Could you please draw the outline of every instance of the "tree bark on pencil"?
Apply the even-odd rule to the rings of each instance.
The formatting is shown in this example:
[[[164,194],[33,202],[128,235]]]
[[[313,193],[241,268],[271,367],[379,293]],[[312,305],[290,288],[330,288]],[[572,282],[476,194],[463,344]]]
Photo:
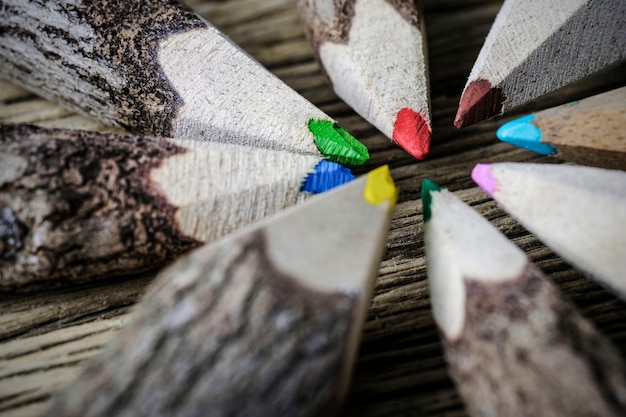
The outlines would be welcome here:
[[[335,162],[361,164],[370,159],[367,148],[343,129],[332,119],[253,59],[221,32],[189,8],[175,0],[95,1],[68,1],[3,0],[0,18],[0,76],[73,110],[89,115],[106,124],[119,126],[140,134],[238,144],[325,157]],[[327,130],[313,131],[310,123],[322,123],[328,126]]]
[[[186,260],[169,269],[140,304],[133,319],[114,342],[88,371],[52,406],[47,415],[84,416],[112,415],[119,416],[195,415],[232,416],[266,415],[311,416],[328,415],[337,405],[340,389],[338,376],[344,373],[346,345],[358,296],[336,293],[325,294],[302,285],[294,278],[275,268],[265,251],[264,233],[260,232],[214,250],[202,249]]]
[[[321,157],[212,142],[111,134],[62,129],[47,129],[30,125],[0,125],[0,290],[28,290],[131,273],[159,266],[203,242],[209,242],[287,207],[301,202],[314,195],[354,179],[348,170]]]
[[[0,72],[23,85],[39,88],[38,94],[62,103],[73,109],[88,113],[104,122],[159,136],[171,136],[172,123],[183,101],[163,73],[156,58],[159,42],[163,37],[206,26],[192,11],[173,0],[161,1],[145,0],[140,3],[124,5],[109,1],[85,2],[6,2],[5,18],[1,21],[6,41],[0,48],[4,70]]]
[[[529,261],[525,254],[484,218],[448,191],[425,179],[422,188],[425,223],[425,248],[428,260],[428,276],[434,317],[440,330],[450,373],[472,416],[531,416],[582,417],[601,416],[614,417],[626,415],[626,367],[616,348],[561,295],[557,289],[541,271]]]
[[[626,412],[626,371],[619,355],[609,341],[578,313],[574,306],[561,298],[557,291],[534,266],[528,266],[523,276],[515,281],[497,284],[466,280],[466,317],[462,335],[455,340],[443,339],[450,372],[466,402],[471,416],[607,416],[623,416]]]
[[[181,232],[174,217],[177,210],[151,181],[150,172],[166,159],[188,151],[166,140],[107,134],[100,134],[95,140],[92,132],[55,130],[53,134],[48,130],[26,125],[0,125],[0,239],[0,287],[4,289],[16,288],[23,284],[52,285],[71,280],[85,280],[105,272],[118,274],[154,267],[173,257],[198,245],[199,241]]]

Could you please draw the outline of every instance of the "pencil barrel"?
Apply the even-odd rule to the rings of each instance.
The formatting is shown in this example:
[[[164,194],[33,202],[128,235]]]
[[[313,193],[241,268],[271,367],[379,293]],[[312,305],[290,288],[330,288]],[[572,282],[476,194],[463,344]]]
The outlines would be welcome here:
[[[159,190],[151,185],[150,171],[164,160],[187,151],[165,140],[89,132],[45,129],[27,125],[0,125],[0,210],[1,234],[0,239],[0,289],[22,288],[87,280],[105,275],[117,275],[153,267],[197,245],[198,241],[180,232],[174,217],[176,209]]]
[[[179,110],[182,100],[160,69],[156,54],[159,38],[206,25],[193,12],[174,1],[143,0],[139,2],[94,2],[88,1],[66,2],[56,0],[45,2],[13,0],[3,0],[0,37],[0,76],[75,111],[92,116],[104,123],[125,127],[138,132],[160,136],[171,136],[172,130],[171,121]]]
[[[230,416],[270,415],[307,416],[332,415],[340,400],[342,380],[351,367],[347,348],[359,295],[339,292],[321,292],[301,285],[296,278],[274,267],[272,259],[266,251],[267,240],[261,231],[216,245],[201,248],[165,271],[137,309],[132,319],[115,340],[86,372],[56,400],[47,415],[82,416],[193,415]]]
[[[466,280],[466,316],[462,336],[455,340],[443,340],[451,375],[473,416],[487,415],[510,416],[528,415],[575,416],[601,415],[606,416],[620,416],[626,414],[626,369],[618,353],[608,340],[580,315],[570,303],[564,300],[536,267],[528,265],[522,277],[512,282],[491,283]]]

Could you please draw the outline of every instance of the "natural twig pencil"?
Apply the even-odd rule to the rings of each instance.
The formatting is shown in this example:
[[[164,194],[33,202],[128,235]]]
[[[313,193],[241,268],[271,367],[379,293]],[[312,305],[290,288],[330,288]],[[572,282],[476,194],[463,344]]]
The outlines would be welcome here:
[[[175,0],[96,1],[84,0],[69,2],[59,0],[45,1],[3,0],[0,18],[0,76],[51,100],[107,123],[121,126],[142,134],[190,139],[201,139],[242,144],[327,157],[342,163],[359,164],[368,161],[368,150],[326,115],[268,71],[209,23]]]
[[[96,133],[92,132],[41,128],[28,125],[0,125],[0,289],[84,280],[97,276],[127,273],[154,266],[203,242],[207,242],[281,209],[302,201],[313,192],[319,192],[352,179],[349,170],[315,156],[218,143]]]
[[[558,290],[526,257],[523,252],[480,215],[448,191],[426,180],[422,185],[425,223],[424,229],[429,283],[434,316],[440,331],[450,372],[471,416],[537,416],[570,417],[596,416],[617,417],[626,414],[626,368],[618,352],[609,341],[581,316],[573,305],[561,297]]]
[[[365,1],[347,0],[337,2],[332,0],[298,0],[300,15],[305,24],[316,55],[333,85],[334,91],[362,116],[417,159],[423,158],[429,152],[432,126],[429,103],[429,92],[423,16],[418,9],[418,2],[411,0],[390,1],[386,0],[369,0]]]
[[[47,415],[52,416],[238,416],[332,416],[346,389],[385,242],[396,191],[386,166],[366,176],[265,221],[198,249],[163,272],[137,306],[127,324],[86,372],[56,399]]]
[[[454,124],[460,128],[508,111],[564,86],[575,82],[626,60],[626,2],[609,0],[505,0],[475,63],[461,97]]]
[[[567,104],[537,112],[506,123],[498,129],[497,136],[501,140],[544,155],[553,155],[576,163],[606,168],[626,170],[626,86],[608,92]]]
[[[497,201],[500,206],[549,247],[575,266],[586,272],[626,300],[626,234],[622,231],[626,221],[626,172],[592,167],[545,164],[499,163],[477,165],[472,172],[472,177],[484,191]]]

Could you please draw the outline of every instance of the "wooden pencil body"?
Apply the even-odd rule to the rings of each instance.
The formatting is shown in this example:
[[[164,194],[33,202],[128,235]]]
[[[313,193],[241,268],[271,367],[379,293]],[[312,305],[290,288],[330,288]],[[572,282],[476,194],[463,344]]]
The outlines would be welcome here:
[[[486,220],[450,192],[425,181],[423,187],[425,248],[428,265],[428,276],[434,318],[440,330],[450,373],[472,416],[517,416],[521,415],[572,416],[618,416],[626,414],[626,367],[613,345],[585,319],[559,293],[540,270],[529,262],[524,253]]]
[[[507,0],[503,5],[473,67],[461,98],[455,121],[456,127],[463,127],[487,118],[501,114],[553,91],[618,64],[626,59],[626,5],[623,1],[603,0],[575,0],[564,2],[553,0]]]
[[[50,136],[46,130],[32,127],[3,125],[0,137],[3,169],[0,189],[3,229],[0,286],[9,288],[33,281],[65,279],[82,279],[107,272],[123,272],[156,265],[175,255],[195,246],[200,242],[180,231],[174,218],[176,209],[161,192],[150,185],[149,172],[164,160],[186,150],[165,141],[134,140],[104,135],[95,139],[91,133]]]
[[[370,173],[360,179],[196,250],[163,272],[139,304],[128,324],[78,380],[57,398],[48,412],[49,416],[146,416],[165,415],[188,416],[268,416],[272,415],[305,416],[331,415],[345,394],[384,245],[395,198],[395,187],[383,184],[389,196],[373,201],[365,195],[381,178]]]
[[[0,289],[42,285],[57,285],[63,282],[85,280],[100,276],[127,273],[155,266],[203,242],[211,241],[238,228],[305,199],[308,194],[300,191],[301,182],[321,158],[214,143],[63,130],[45,129],[27,125],[0,125],[0,197],[2,234],[0,238]]]
[[[165,415],[188,416],[196,415],[219,416],[279,415],[300,416],[328,415],[337,405],[349,333],[352,325],[356,300],[345,294],[323,294],[300,285],[296,279],[277,270],[265,251],[264,235],[260,233],[214,250],[202,250],[160,277],[160,286],[153,288],[140,305],[133,319],[106,351],[48,412],[48,416],[144,416]]]
[[[321,154],[307,125],[311,119],[332,120],[237,47],[219,31],[175,0],[119,2],[105,0],[76,2],[3,0],[0,21],[0,75],[46,98],[60,103],[69,108],[92,116],[103,122],[120,126],[143,134],[238,143],[315,155]]]
[[[563,159],[581,164],[601,167],[605,168],[626,170],[626,87],[536,113],[532,123],[541,129],[542,135],[541,141],[558,149],[557,155]]]
[[[501,207],[558,254],[624,299],[626,295],[626,256],[626,237],[620,228],[626,223],[626,173],[622,171],[582,166],[521,163],[499,163],[488,165],[477,165],[472,175],[485,191],[496,200]]]
[[[478,282],[467,277],[464,283],[466,294],[465,318],[462,336],[453,340],[444,339],[444,346],[451,375],[456,382],[472,416],[507,416],[534,415],[571,417],[576,416],[620,416],[626,414],[626,369],[615,348],[588,322],[576,310],[569,302],[562,300],[558,292],[535,266],[528,266],[517,280],[498,283]]]
[[[432,126],[430,112],[424,24],[417,2],[410,0],[393,1],[385,0],[370,0],[366,1],[298,0],[298,8],[316,57],[330,80],[336,93],[358,113],[391,139],[417,158],[423,158],[429,151]]]

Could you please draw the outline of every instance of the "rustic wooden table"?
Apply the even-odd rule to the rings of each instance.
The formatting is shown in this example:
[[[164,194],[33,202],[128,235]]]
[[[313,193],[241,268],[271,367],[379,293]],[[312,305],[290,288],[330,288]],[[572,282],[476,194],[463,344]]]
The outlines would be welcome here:
[[[626,357],[626,305],[573,269],[498,208],[470,179],[470,171],[477,162],[521,161],[556,162],[499,142],[494,130],[513,115],[484,122],[459,131],[452,124],[459,96],[469,72],[500,5],[500,1],[434,0],[426,3],[424,17],[427,25],[433,120],[434,124],[432,153],[425,161],[418,162],[386,139],[335,96],[320,71],[298,21],[293,0],[193,0],[188,3],[274,73],[339,122],[367,145],[372,155],[371,163],[354,171],[359,174],[382,164],[389,164],[400,191],[399,200],[392,223],[350,390],[340,416],[461,416],[467,415],[448,375],[430,308],[422,234],[422,209],[419,190],[423,179],[428,178],[453,191],[485,216],[529,255],[620,350]],[[0,416],[35,416],[42,414],[54,393],[67,385],[118,331],[137,300],[154,276],[153,272],[56,290],[25,294],[0,294]],[[88,118],[74,114],[6,82],[0,82],[0,121],[33,123],[45,126],[115,131]],[[544,108],[626,84],[626,72],[623,67],[542,99],[524,110]]]

